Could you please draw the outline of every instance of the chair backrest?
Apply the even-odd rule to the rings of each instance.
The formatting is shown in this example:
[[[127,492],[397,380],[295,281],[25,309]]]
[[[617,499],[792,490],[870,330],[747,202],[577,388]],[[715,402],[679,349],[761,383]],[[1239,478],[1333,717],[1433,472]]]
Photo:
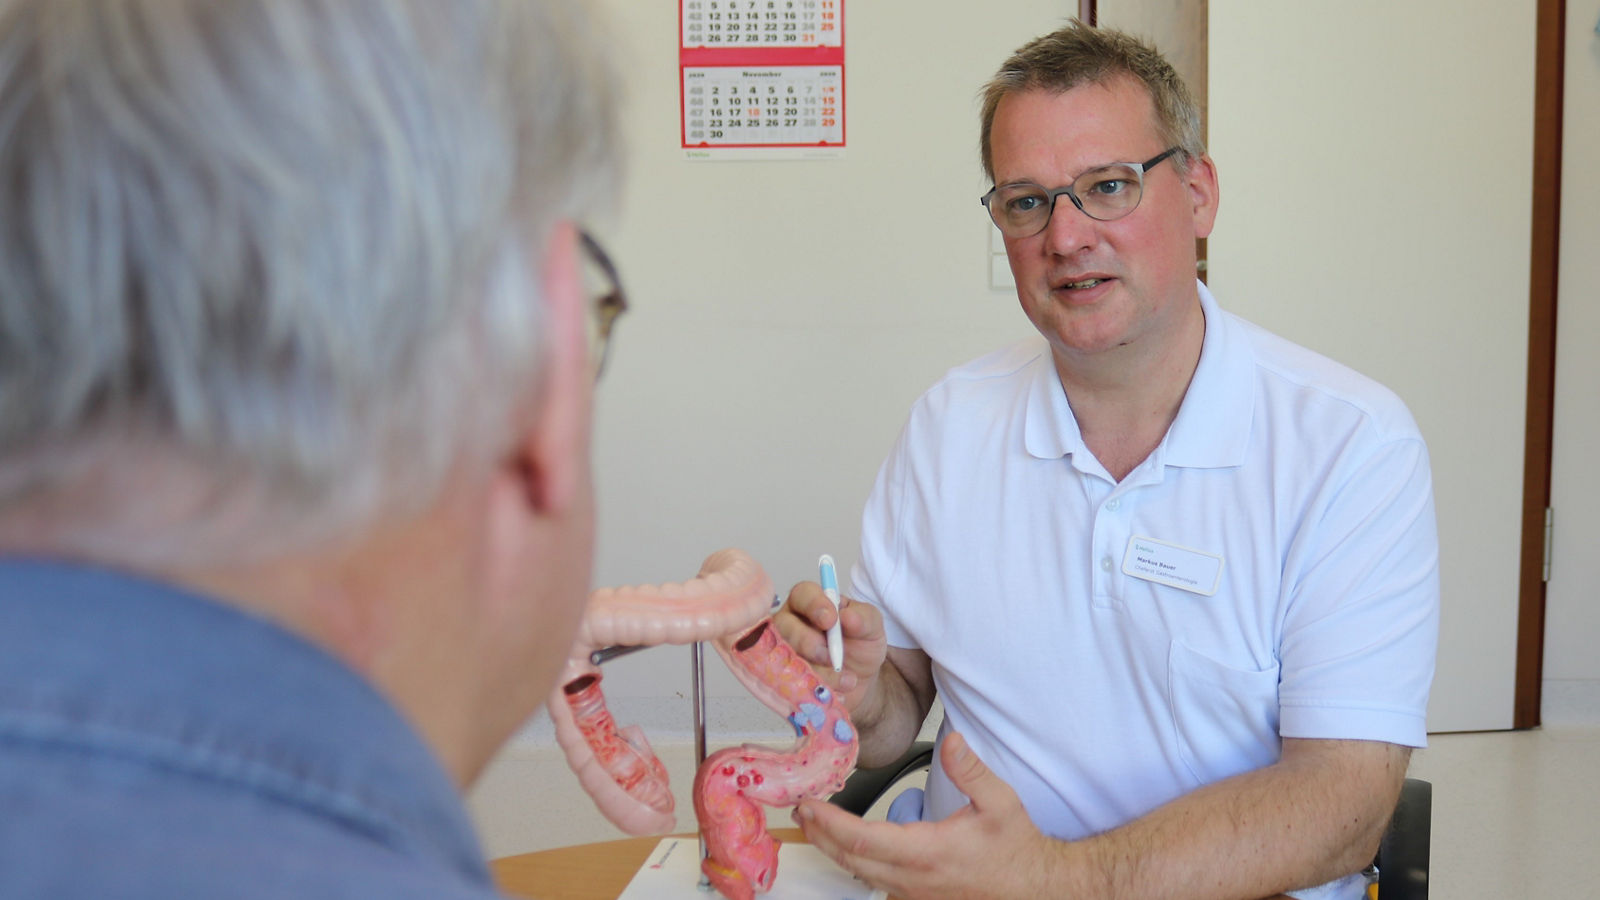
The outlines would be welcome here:
[[[1375,864],[1379,875],[1379,894],[1382,900],[1425,900],[1428,896],[1428,881],[1430,860],[1432,784],[1422,779],[1406,778],[1399,801],[1381,843]]]
[[[886,766],[870,769],[859,769],[850,775],[844,787],[829,798],[829,802],[859,816],[865,815],[878,800],[886,795],[898,782],[931,766],[935,744],[927,741],[917,741],[900,757]]]

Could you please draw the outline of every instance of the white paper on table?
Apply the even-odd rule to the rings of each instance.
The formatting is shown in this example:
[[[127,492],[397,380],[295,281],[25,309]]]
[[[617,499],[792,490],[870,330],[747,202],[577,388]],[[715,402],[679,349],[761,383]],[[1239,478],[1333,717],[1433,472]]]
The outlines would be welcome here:
[[[780,845],[778,871],[772,891],[761,896],[765,900],[885,900],[885,892],[873,890],[841,869],[816,848],[808,844],[786,842]],[[669,837],[662,839],[650,854],[618,900],[708,900],[719,896],[713,891],[702,891],[699,887],[700,873],[698,840],[694,838]]]

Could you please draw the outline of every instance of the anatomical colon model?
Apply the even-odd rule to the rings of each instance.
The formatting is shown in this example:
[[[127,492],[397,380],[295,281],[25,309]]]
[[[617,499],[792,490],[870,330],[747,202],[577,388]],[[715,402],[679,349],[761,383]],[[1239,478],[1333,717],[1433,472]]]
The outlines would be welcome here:
[[[800,739],[787,751],[753,744],[727,748],[707,757],[694,778],[694,804],[708,853],[701,867],[715,888],[730,900],[747,900],[770,889],[776,876],[778,843],[766,830],[764,806],[793,806],[805,797],[819,797],[839,790],[855,761],[859,742],[842,702],[815,675],[811,667],[780,638],[768,615],[775,595],[770,579],[754,560],[737,550],[723,550],[708,557],[696,578],[680,584],[602,589],[591,594],[575,647],[548,707],[569,764],[602,813],[622,830],[634,834],[662,833],[674,828],[673,801],[666,772],[637,725],[619,729],[603,701],[600,669],[590,661],[590,652],[605,647],[710,642],[740,682],[769,708],[788,718]]]

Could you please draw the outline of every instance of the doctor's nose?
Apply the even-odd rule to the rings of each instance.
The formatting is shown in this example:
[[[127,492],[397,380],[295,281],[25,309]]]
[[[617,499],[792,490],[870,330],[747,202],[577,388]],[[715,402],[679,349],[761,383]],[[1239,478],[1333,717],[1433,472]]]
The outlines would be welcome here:
[[[1047,251],[1056,255],[1069,255],[1093,246],[1098,238],[1098,230],[1101,223],[1089,216],[1075,204],[1070,196],[1063,194],[1055,197],[1049,219],[1040,234]]]

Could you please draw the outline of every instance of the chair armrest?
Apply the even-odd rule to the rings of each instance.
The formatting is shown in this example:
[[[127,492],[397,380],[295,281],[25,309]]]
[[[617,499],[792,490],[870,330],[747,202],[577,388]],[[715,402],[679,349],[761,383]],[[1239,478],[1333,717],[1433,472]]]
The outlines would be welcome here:
[[[858,816],[862,815],[899,780],[931,765],[934,748],[933,742],[919,741],[913,743],[906,753],[888,765],[871,769],[859,769],[850,775],[842,789],[829,798],[829,802]]]
[[[1406,778],[1394,814],[1381,842],[1376,864],[1379,871],[1379,893],[1382,900],[1425,900],[1428,896],[1428,878],[1430,861],[1432,784],[1428,781]]]
[[[1389,825],[1385,832],[1375,864],[1379,871],[1381,900],[1427,900],[1430,858],[1432,786],[1429,781],[1407,777]],[[829,798],[829,802],[856,815],[864,815],[895,783],[931,765],[935,744],[919,740],[895,761],[883,767],[856,770],[847,780],[843,788]]]

